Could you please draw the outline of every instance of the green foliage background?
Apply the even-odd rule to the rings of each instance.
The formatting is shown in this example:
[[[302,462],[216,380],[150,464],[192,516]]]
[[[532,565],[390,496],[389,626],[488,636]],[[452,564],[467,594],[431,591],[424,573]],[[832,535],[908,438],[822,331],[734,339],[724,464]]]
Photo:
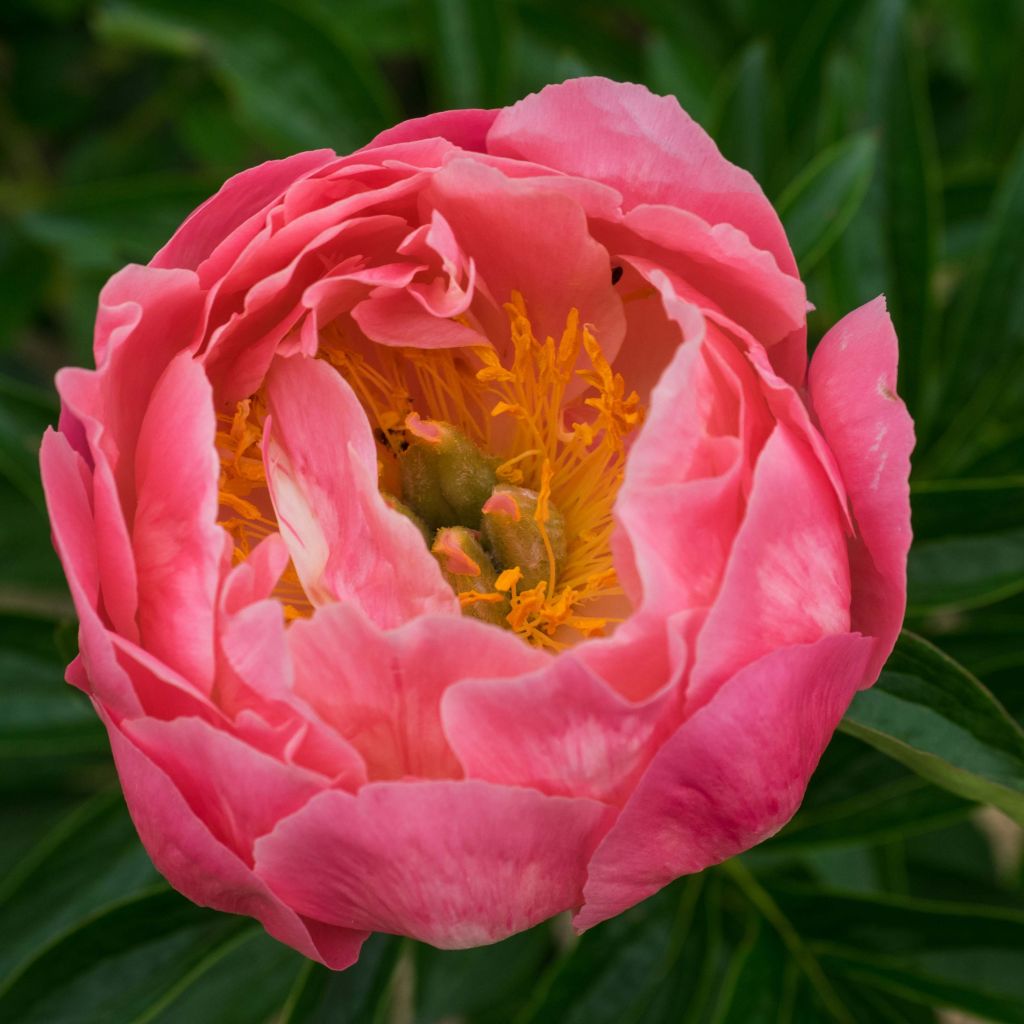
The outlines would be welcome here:
[[[1024,1021],[1024,908],[1018,823],[1024,822],[1024,237],[1024,5],[1018,0],[713,0],[545,3],[537,0],[7,0],[0,13],[0,1020],[13,1022],[238,1022],[695,1022],[936,1021],[943,1006],[995,1021]],[[356,968],[335,976],[270,940],[251,922],[196,908],[168,888],[151,868],[122,806],[102,729],[82,696],[61,681],[76,639],[70,604],[51,548],[36,471],[37,438],[56,413],[50,377],[60,364],[87,362],[97,289],[124,261],[146,261],[190,209],[241,167],[308,147],[354,148],[394,121],[445,107],[505,104],[548,82],[595,72],[676,95],[733,160],[751,169],[782,212],[813,302],[812,336],[883,290],[901,335],[901,386],[918,424],[908,627],[878,687],[857,698],[793,823],[756,851],[676,885],[576,942],[550,924],[491,948],[448,954],[377,935]]]

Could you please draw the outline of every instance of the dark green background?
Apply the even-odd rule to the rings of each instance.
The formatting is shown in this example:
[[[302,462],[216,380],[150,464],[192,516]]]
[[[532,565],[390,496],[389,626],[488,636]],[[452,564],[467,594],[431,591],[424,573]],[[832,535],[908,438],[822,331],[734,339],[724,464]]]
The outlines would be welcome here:
[[[678,1022],[933,1021],[943,1005],[998,1021],[1024,1021],[1024,912],[1018,823],[1024,820],[1024,333],[1024,5],[1016,0],[831,0],[808,4],[758,0],[539,3],[528,0],[292,0],[110,0],[7,0],[0,8],[0,1021],[11,1022],[238,1022]],[[263,159],[313,147],[354,148],[398,119],[452,106],[503,105],[546,83],[593,72],[675,93],[730,158],[754,172],[784,218],[813,303],[812,336],[883,290],[901,338],[901,389],[917,421],[909,628],[879,686],[857,699],[792,825],[755,852],[682,882],[574,943],[562,927],[543,926],[492,948],[447,954],[379,935],[354,970],[334,976],[268,939],[253,923],[193,907],[156,877],[125,816],[103,733],[85,700],[60,680],[76,639],[69,602],[50,546],[35,464],[39,433],[56,415],[50,377],[60,364],[87,362],[97,291],[125,261],[146,261],[188,211],[232,173]]]

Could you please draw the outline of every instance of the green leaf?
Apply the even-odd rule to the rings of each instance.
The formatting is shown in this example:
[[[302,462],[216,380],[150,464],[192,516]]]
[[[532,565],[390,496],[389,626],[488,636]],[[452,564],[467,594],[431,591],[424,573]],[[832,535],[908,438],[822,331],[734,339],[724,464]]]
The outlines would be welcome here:
[[[929,781],[965,798],[995,805],[1024,825],[1024,732],[979,680],[924,640],[905,631],[876,686],[857,694],[840,728],[909,767]]]
[[[815,267],[842,235],[863,201],[873,174],[878,150],[876,138],[867,132],[845,138],[822,152],[783,192],[777,205],[801,272],[805,274]]]
[[[512,1020],[529,998],[537,975],[553,952],[552,932],[548,927],[538,927],[495,944],[475,949],[450,951],[437,949],[421,944],[415,947],[416,986],[416,1021],[420,1024],[447,1019],[482,1016],[494,1020]],[[489,979],[488,985],[481,985],[481,979]]]
[[[493,106],[502,101],[507,92],[511,56],[508,44],[508,5],[497,0],[431,0],[426,6],[430,30],[429,51],[439,109]]]
[[[918,613],[975,607],[1003,599],[1024,590],[1024,528],[999,533],[970,537],[959,537],[916,543],[911,550],[908,563],[908,603],[910,613]]]
[[[1024,978],[1014,967],[1024,953],[1024,913],[996,908],[891,896],[833,893],[790,883],[769,883],[768,888],[774,903],[800,933],[826,971],[857,986],[868,986],[931,1005],[949,1005],[1002,1020],[1024,1021]]]
[[[125,900],[151,888],[158,878],[135,832],[119,794],[106,793],[82,805],[26,855],[0,885],[0,933],[6,937],[0,948],[0,992],[6,991],[17,977],[83,922],[123,904]],[[0,996],[0,1019],[5,1019]]]
[[[189,973],[182,975],[177,984],[135,1018],[132,1024],[194,1024],[209,1017],[212,1008],[216,1008],[216,1024],[249,1024],[273,1019],[308,962],[299,954],[276,941],[257,927],[240,930],[234,937],[214,947]]]
[[[280,1024],[378,1024],[382,1010],[387,1010],[389,991],[403,945],[402,940],[392,935],[374,934],[363,945],[358,962],[342,972],[334,972],[311,962],[307,963],[297,979],[281,1011]]]
[[[200,973],[209,959],[224,956],[224,946],[233,946],[241,933],[255,928],[251,921],[197,907],[164,886],[123,900],[92,917],[82,919],[8,979],[0,990],[0,1019],[27,1024],[49,1024],[70,1019],[82,1024],[107,1024],[111,1021],[144,1022],[165,1007],[168,998],[181,990],[182,979]]]
[[[1001,413],[1011,403],[1019,416],[1023,391],[1018,382],[1024,362],[1024,246],[1020,245],[1024,229],[1024,145],[1022,141],[994,200],[981,250],[972,261],[952,317],[943,362],[948,367],[942,404],[941,435],[923,452],[922,473],[946,476],[964,471],[986,448],[994,447],[1013,434],[1008,432],[1009,418]]]
[[[677,968],[677,959],[694,923],[704,879],[698,875],[665,889],[627,914],[607,922],[590,931],[538,981],[532,1003],[517,1019],[517,1024],[610,1024],[653,1019],[646,1016],[650,1005]]]
[[[782,120],[780,110],[781,105],[776,78],[771,65],[771,54],[768,44],[760,40],[752,43],[742,52],[735,66],[726,76],[717,124],[713,133],[724,154],[731,160],[751,173],[763,187],[770,187],[772,177],[776,172],[775,152],[778,130]]]
[[[300,2],[289,4],[272,0],[254,0],[246,5],[243,17],[234,9],[196,0],[112,0],[103,6],[97,25],[102,37],[208,56],[251,131],[281,153],[307,148],[331,147],[343,152],[359,147],[395,119],[394,101],[387,81],[346,34],[342,16],[319,4]]]
[[[859,75],[860,96],[846,104],[854,119],[848,130],[877,132],[880,142],[877,170],[862,207],[846,232],[830,267],[841,310],[850,310],[884,291],[901,343],[901,390],[916,414],[919,410],[918,391],[934,391],[934,377],[939,368],[934,351],[934,312],[931,297],[932,274],[937,250],[939,210],[938,170],[922,58],[912,45],[907,0],[874,0],[866,5],[860,24],[856,54],[862,67],[870,67],[870,74]]]

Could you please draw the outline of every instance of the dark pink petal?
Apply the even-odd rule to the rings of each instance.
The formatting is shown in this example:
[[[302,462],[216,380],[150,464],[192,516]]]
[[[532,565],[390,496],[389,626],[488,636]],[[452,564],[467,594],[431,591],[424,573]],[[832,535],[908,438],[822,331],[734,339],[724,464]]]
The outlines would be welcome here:
[[[896,393],[897,339],[881,296],[849,314],[827,333],[815,353],[808,376],[813,411],[837,462],[851,503],[859,536],[849,544],[853,592],[852,627],[880,640],[865,683],[873,682],[892,649],[902,623],[906,601],[906,560],[910,543],[909,460],[914,444],[913,423]]]
[[[721,687],[713,699],[688,719],[659,751],[589,865],[584,906],[574,919],[578,929],[587,929],[637,903],[681,875],[696,872],[736,854],[770,837],[793,815],[803,797],[808,780],[864,674],[873,644],[868,638],[848,635],[827,637],[812,645],[775,650],[740,672]]]
[[[278,896],[301,913],[342,927],[404,934],[442,948],[464,948],[497,941],[580,903],[587,859],[610,822],[613,811],[596,801],[545,796],[535,790],[491,785],[477,781],[410,781],[371,783],[355,795],[335,791],[321,794],[256,843],[256,870]]]

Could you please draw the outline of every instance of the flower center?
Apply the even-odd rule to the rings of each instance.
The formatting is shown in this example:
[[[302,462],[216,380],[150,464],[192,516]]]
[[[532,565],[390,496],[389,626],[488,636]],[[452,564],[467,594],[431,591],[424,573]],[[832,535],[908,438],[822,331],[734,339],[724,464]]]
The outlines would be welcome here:
[[[578,637],[600,635],[612,621],[609,599],[622,597],[611,554],[612,508],[624,474],[627,435],[642,423],[643,411],[636,392],[627,393],[622,375],[614,373],[590,328],[580,324],[578,310],[571,310],[560,338],[536,339],[522,297],[515,293],[507,306],[511,343],[505,360],[490,346],[454,349],[399,349],[376,346],[371,356],[354,352],[336,327],[323,332],[321,353],[350,383],[375,427],[381,490],[413,508],[418,496],[402,493],[410,475],[402,469],[410,447],[430,443],[423,435],[450,426],[492,465],[497,485],[481,507],[478,521],[428,522],[431,545],[465,612],[506,625],[535,645],[559,649]],[[469,490],[480,485],[476,475],[464,475]]]
[[[373,427],[378,450],[379,486],[389,505],[416,521],[465,613],[513,630],[533,645],[558,650],[579,638],[602,634],[620,609],[622,595],[611,553],[614,502],[624,474],[627,436],[641,424],[644,412],[636,392],[627,393],[622,375],[614,373],[593,333],[571,309],[560,338],[536,339],[522,297],[515,293],[507,306],[511,341],[504,359],[489,345],[452,349],[372,347],[367,353],[353,350],[337,321],[322,332],[319,356],[335,367],[353,388]],[[259,393],[218,418],[217,446],[221,456],[220,523],[233,537],[235,562],[245,559],[257,542],[278,529],[266,486],[261,448],[264,407]],[[313,611],[291,564],[274,591],[290,620]]]

